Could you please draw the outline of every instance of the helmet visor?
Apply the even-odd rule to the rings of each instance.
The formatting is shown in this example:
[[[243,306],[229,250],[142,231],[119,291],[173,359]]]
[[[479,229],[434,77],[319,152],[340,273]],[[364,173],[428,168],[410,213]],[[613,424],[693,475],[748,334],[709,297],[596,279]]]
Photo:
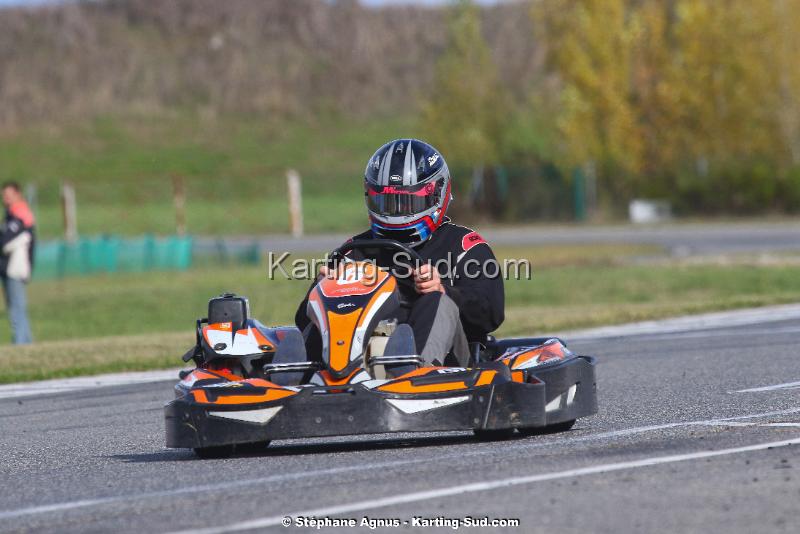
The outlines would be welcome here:
[[[422,213],[434,207],[438,200],[438,188],[430,183],[422,186],[415,191],[406,187],[380,186],[367,188],[367,207],[371,212],[385,216],[409,216]]]

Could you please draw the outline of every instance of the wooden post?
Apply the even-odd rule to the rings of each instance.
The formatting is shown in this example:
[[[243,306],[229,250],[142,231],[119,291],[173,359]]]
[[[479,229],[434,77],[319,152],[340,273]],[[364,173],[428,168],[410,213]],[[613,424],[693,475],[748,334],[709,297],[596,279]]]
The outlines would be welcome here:
[[[589,160],[586,164],[585,170],[586,178],[586,206],[588,219],[590,220],[597,214],[597,175],[596,164],[594,160]]]
[[[76,198],[74,186],[70,182],[66,181],[62,183],[61,194],[65,240],[69,242],[74,242],[78,239]]]
[[[25,197],[28,204],[35,214],[37,212],[38,198],[38,192],[36,184],[32,183],[27,183],[25,187]]]
[[[302,237],[303,233],[302,199],[301,186],[301,181],[299,173],[292,169],[287,170],[287,182],[290,224],[291,235],[296,238]]]
[[[175,211],[176,225],[176,234],[183,237],[186,233],[186,218],[185,207],[186,203],[185,184],[184,177],[180,175],[172,175],[173,193],[173,198]]]

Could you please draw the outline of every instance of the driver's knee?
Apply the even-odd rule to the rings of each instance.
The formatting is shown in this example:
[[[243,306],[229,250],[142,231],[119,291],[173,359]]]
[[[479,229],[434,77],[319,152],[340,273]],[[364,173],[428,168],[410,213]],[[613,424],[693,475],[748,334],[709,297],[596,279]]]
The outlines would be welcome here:
[[[413,303],[409,310],[405,322],[413,329],[418,354],[421,354],[431,333],[433,327],[437,317],[440,313],[440,306],[443,294],[438,292],[420,295]]]
[[[427,365],[442,365],[447,355],[453,352],[459,362],[463,359],[460,353],[463,345],[460,341],[464,337],[459,308],[451,298],[444,294],[438,292],[421,295],[411,310],[408,323],[413,329],[418,352]]]
[[[432,321],[443,299],[452,300],[446,295],[438,291],[420,295],[411,306],[412,315],[430,315]]]

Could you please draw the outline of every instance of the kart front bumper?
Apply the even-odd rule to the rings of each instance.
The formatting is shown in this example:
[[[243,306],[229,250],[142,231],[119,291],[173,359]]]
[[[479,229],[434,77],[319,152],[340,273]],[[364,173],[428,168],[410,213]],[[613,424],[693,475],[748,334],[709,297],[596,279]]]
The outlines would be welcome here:
[[[578,357],[535,370],[527,382],[506,382],[435,394],[399,394],[379,392],[360,383],[334,387],[309,386],[300,388],[296,394],[279,400],[259,404],[231,405],[212,405],[195,402],[188,394],[165,405],[166,445],[171,448],[199,448],[297,438],[402,432],[460,431],[542,427],[594,414],[597,409],[594,358]]]

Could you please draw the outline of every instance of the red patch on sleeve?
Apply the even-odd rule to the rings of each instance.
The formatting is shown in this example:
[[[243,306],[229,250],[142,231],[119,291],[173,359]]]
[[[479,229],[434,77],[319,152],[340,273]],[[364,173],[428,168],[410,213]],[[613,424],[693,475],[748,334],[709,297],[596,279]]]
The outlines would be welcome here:
[[[35,221],[33,214],[26,202],[17,202],[9,207],[9,211],[12,216],[20,220],[25,227],[29,228],[33,226]]]
[[[462,247],[465,252],[477,245],[486,242],[477,232],[472,232],[462,237]]]

